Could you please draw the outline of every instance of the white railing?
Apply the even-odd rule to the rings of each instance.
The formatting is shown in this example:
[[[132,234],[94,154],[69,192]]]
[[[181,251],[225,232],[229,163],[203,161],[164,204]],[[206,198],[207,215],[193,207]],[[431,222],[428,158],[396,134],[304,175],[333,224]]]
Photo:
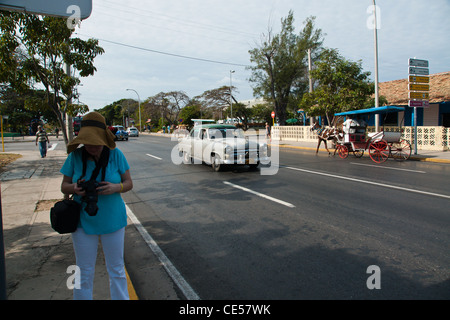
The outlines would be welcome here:
[[[450,128],[440,127],[417,127],[417,150],[426,150],[445,151],[450,149]],[[280,141],[306,141],[308,142],[317,141],[317,135],[315,132],[311,132],[309,126],[277,126],[272,128],[271,133],[272,139]],[[384,131],[393,132],[402,132],[402,138],[410,142],[413,147],[414,145],[414,127],[384,127]],[[366,132],[374,132],[376,128],[372,127],[368,127]]]

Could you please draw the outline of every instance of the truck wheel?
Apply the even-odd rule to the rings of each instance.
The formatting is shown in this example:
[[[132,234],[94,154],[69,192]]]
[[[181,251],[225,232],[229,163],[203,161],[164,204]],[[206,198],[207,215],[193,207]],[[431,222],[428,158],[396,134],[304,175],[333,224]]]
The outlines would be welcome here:
[[[220,161],[220,156],[216,154],[215,153],[212,157],[211,161],[211,165],[214,172],[220,172],[223,166]]]
[[[191,164],[193,163],[193,159],[189,156],[188,152],[184,151],[183,154],[183,163],[186,164]]]

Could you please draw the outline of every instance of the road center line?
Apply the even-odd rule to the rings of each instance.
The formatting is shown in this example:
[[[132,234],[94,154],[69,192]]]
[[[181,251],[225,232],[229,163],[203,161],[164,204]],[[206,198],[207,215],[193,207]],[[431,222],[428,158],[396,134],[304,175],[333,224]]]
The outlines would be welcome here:
[[[252,190],[235,184],[225,181],[223,183],[232,187],[254,194],[258,196],[272,201],[283,205],[291,208],[295,208],[295,206],[294,205],[284,201],[274,198],[269,196]]]
[[[391,185],[380,183],[369,181],[353,178],[346,177],[337,175],[320,172],[303,169],[291,167],[284,167],[284,168],[292,170],[300,171],[308,173],[326,176],[355,182],[362,183],[379,186],[387,188],[395,189],[405,191],[422,194],[439,197],[443,198],[450,199],[450,196],[436,193],[434,193],[418,190],[407,188]]]
[[[149,247],[158,258],[169,275],[183,293],[187,300],[200,300],[199,296],[196,293],[179,272],[163,252],[151,236],[143,226],[138,219],[127,205],[126,206],[127,215],[130,219],[146,242]]]
[[[402,171],[406,171],[410,172],[419,173],[425,174],[427,172],[423,171],[414,170],[398,168],[388,167],[376,165],[363,164],[351,162],[351,164],[356,165],[363,166],[376,167],[374,168],[386,169]]]
[[[148,156],[154,158],[158,160],[162,160],[162,158],[149,154],[145,154]]]

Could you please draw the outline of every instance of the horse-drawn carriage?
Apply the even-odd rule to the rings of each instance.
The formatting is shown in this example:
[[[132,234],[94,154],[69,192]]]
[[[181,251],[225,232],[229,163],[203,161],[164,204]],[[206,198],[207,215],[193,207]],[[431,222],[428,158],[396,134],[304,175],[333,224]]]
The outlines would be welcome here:
[[[409,159],[411,152],[411,146],[409,142],[401,138],[401,132],[389,132],[383,131],[366,134],[365,123],[355,121],[348,121],[347,129],[344,122],[344,135],[336,135],[336,148],[340,157],[344,159],[348,157],[350,151],[357,157],[362,157],[365,150],[368,150],[370,158],[377,163],[381,163],[386,161],[390,157],[400,161]],[[386,107],[371,108],[339,113],[334,116],[357,117],[363,115],[386,114],[392,112],[404,111],[404,107],[384,106]]]

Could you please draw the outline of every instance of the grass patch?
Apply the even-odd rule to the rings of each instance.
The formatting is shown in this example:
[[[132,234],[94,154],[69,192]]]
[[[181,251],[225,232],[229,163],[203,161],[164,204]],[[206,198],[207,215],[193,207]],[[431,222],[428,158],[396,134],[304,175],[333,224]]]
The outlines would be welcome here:
[[[23,156],[19,154],[1,153],[0,154],[0,167],[2,167],[22,157]]]

